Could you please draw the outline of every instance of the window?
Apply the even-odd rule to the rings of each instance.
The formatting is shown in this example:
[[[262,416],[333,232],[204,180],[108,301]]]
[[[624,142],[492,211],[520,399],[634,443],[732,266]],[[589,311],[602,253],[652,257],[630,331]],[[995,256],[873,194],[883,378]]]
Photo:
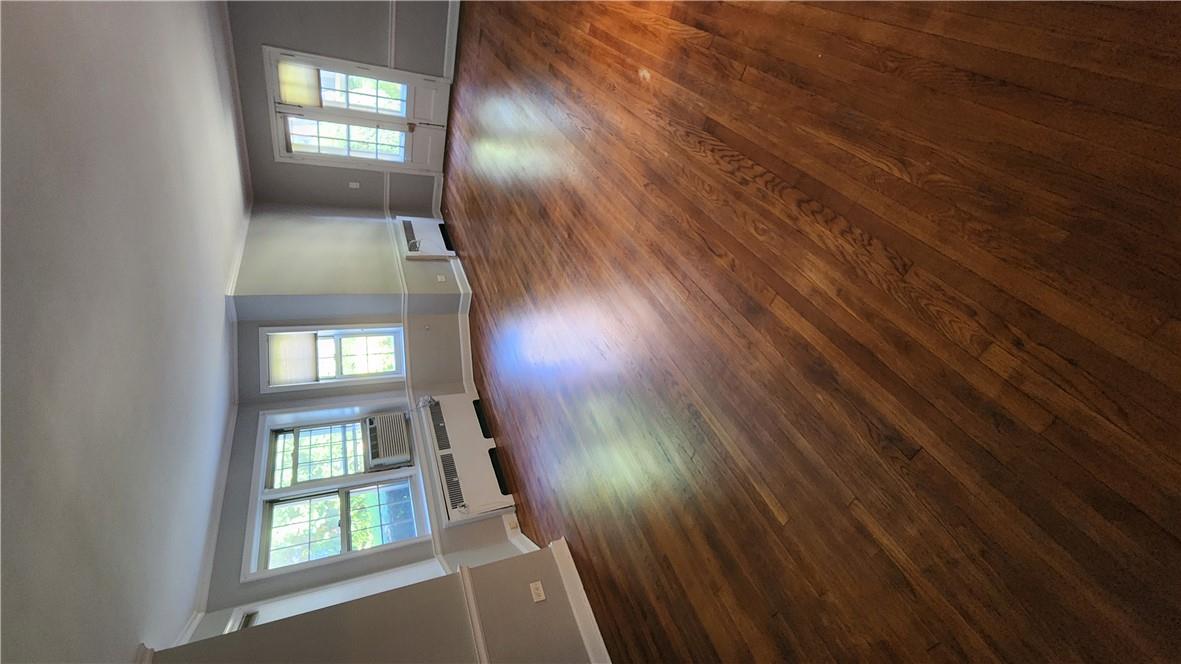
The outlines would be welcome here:
[[[449,82],[408,72],[273,48],[264,47],[276,160],[383,170],[441,173],[449,88]]]
[[[401,327],[386,327],[331,329],[318,329],[306,327],[289,328],[260,328],[260,354],[265,360],[260,363],[262,392],[369,381],[396,380],[404,375],[403,333]]]
[[[430,532],[416,466],[391,470],[375,470],[368,467],[366,453],[368,429],[363,418],[344,421],[311,423],[270,430],[265,480],[260,497],[262,515],[257,568],[265,572],[413,540]]]
[[[287,116],[287,130],[292,151],[364,158],[396,162],[405,161],[406,134],[400,131],[375,127],[314,120]]]

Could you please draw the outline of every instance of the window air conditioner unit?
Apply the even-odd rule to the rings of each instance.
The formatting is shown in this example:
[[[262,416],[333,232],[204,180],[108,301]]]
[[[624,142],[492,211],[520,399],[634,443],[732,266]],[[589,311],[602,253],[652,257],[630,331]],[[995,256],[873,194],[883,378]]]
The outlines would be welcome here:
[[[386,469],[406,466],[412,464],[412,432],[408,412],[380,414],[368,417],[366,421],[368,430],[368,460],[370,469]]]
[[[423,426],[429,431],[428,442],[434,446],[439,483],[448,523],[455,523],[482,517],[516,504],[501,473],[494,439],[486,433],[482,415],[472,394],[457,394],[437,397],[424,397],[420,402],[419,412],[423,415]]]
[[[440,219],[398,216],[397,220],[401,222],[404,237],[407,249],[407,259],[419,260],[446,259],[456,256],[444,222]]]

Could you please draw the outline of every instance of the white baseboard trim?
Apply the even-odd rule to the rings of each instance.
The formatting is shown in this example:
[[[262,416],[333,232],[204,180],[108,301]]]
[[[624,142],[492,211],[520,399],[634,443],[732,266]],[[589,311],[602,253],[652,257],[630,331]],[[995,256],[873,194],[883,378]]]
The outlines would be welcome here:
[[[172,645],[172,647],[183,645],[189,642],[201,621],[204,617],[205,611],[197,611],[192,614],[175,641]]]
[[[563,537],[550,543],[550,547],[561,576],[563,584],[589,659],[592,664],[609,664],[610,658],[571,554],[567,540]]]
[[[501,516],[506,532],[507,538],[521,553],[527,553],[540,550],[540,547],[521,531],[515,512]]]
[[[153,661],[155,650],[140,642],[137,647],[132,660],[134,664],[149,664]]]
[[[432,210],[435,218],[442,219],[443,217],[441,207],[443,193],[444,177],[442,173],[435,175],[432,197]]]

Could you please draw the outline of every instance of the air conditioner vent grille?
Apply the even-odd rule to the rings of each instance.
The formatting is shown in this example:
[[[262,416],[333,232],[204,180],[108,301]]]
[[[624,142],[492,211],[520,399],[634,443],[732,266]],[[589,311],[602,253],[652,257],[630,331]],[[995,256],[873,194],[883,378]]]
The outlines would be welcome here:
[[[443,477],[449,504],[451,509],[457,509],[465,504],[463,495],[453,455],[449,453],[440,455],[440,460],[443,472]]]
[[[379,414],[368,419],[370,454],[370,465],[385,467],[390,466],[408,465],[412,460],[411,430],[407,413]]]
[[[434,427],[434,431],[438,449],[442,451],[451,449],[451,445],[442,411],[442,405],[437,401],[433,401],[429,407],[432,422]]]

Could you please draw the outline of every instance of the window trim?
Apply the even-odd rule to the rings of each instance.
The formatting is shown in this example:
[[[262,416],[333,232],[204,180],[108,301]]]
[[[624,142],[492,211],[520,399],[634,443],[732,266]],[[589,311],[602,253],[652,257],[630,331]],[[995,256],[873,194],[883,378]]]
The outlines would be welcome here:
[[[383,412],[406,409],[408,405],[404,399],[382,395],[367,396],[331,397],[317,400],[317,405],[265,410],[259,412],[247,519],[239,581],[243,583],[301,571],[365,556],[432,541],[433,526],[430,511],[430,498],[417,441],[415,445],[415,464],[406,467],[318,480],[315,486],[306,483],[299,488],[299,493],[288,496],[330,493],[335,488],[361,488],[409,476],[420,536],[361,550],[350,551],[342,550],[341,554],[273,569],[263,568],[263,529],[269,516],[263,491],[286,491],[288,489],[268,490],[266,474],[270,467],[270,431],[276,429],[344,421],[354,421]],[[277,499],[279,494],[269,494],[270,501]]]
[[[425,500],[415,481],[418,475],[417,467],[412,466],[392,471],[354,474],[333,479],[352,479],[351,483],[338,487],[305,487],[293,495],[263,499],[256,567],[257,573],[251,578],[261,578],[286,571],[305,569],[323,561],[337,561],[373,551],[382,551],[430,539],[429,532],[405,539],[378,545],[363,549],[352,549],[352,543],[350,494],[354,491],[388,484],[402,480],[408,480],[416,530],[428,530],[425,509]],[[276,568],[268,568],[270,549],[271,521],[274,506],[285,502],[335,495],[339,497],[340,513],[339,533],[341,548],[339,554]]]
[[[415,166],[411,162],[415,127],[420,124],[429,124],[416,119],[414,113],[417,89],[427,87],[445,90],[449,96],[450,83],[446,80],[417,73],[322,56],[264,45],[263,50],[267,100],[267,111],[270,118],[273,154],[276,161],[283,163],[297,163],[375,171],[438,175],[441,171]],[[287,60],[344,73],[377,78],[406,85],[406,115],[401,117],[353,109],[306,108],[298,105],[281,103],[279,95],[277,68],[279,60]],[[375,125],[381,128],[398,130],[406,133],[403,162],[309,153],[296,153],[287,149],[285,118],[288,115],[355,124]]]
[[[381,383],[397,383],[405,381],[406,371],[405,330],[400,323],[383,323],[361,324],[354,323],[338,324],[329,323],[320,325],[276,326],[259,327],[259,393],[266,394],[305,390],[314,390],[345,386]],[[273,386],[269,384],[270,355],[267,335],[288,332],[317,332],[323,330],[336,330],[350,333],[342,336],[364,336],[364,332],[393,331],[395,338],[395,353],[396,371],[377,374],[369,374],[351,377],[338,377],[308,382]]]

